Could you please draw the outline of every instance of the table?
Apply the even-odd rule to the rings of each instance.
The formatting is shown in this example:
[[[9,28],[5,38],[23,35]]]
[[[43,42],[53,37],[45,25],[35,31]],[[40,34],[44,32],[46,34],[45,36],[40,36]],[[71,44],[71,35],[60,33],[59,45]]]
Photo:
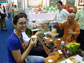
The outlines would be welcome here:
[[[40,39],[44,37],[38,37],[38,39],[42,45],[43,47],[43,48],[47,54],[48,56],[51,52],[49,51],[51,50],[47,48],[45,44],[43,39]]]
[[[73,56],[72,56],[61,61],[56,62],[59,63],[67,63],[65,62],[70,63],[84,63],[83,59],[82,61],[83,58],[79,55],[75,55]]]
[[[55,62],[56,63],[56,61],[64,59],[65,58],[63,54],[59,54],[58,51],[53,52],[55,55],[52,55],[45,58],[45,63],[47,63],[49,59],[52,59],[53,60],[53,63]],[[46,47],[45,43],[43,41],[45,41],[47,45],[49,43],[50,40],[53,40],[50,38],[45,39],[45,37],[40,37],[43,38],[43,40],[39,38],[38,39],[42,45],[46,53],[49,55],[51,53],[51,49],[49,49],[48,47]],[[55,41],[53,43],[59,47],[61,46],[57,45]],[[62,58],[60,59],[60,58]],[[61,57],[60,57],[61,56]]]
[[[61,47],[60,42],[57,41],[57,39],[55,40],[52,39],[47,37],[47,39],[44,35],[44,37],[40,36],[38,39],[42,45],[45,51],[48,55],[52,52],[51,49],[49,49],[46,45],[47,45],[47,43],[48,45],[51,40],[58,48],[59,50]],[[46,42],[46,44],[45,46],[45,44]],[[45,43],[44,43],[44,42],[45,42]]]
[[[51,60],[53,61],[50,63],[55,63],[64,59],[65,59],[64,55],[63,54],[59,54],[58,51],[55,51],[54,53],[53,51],[54,55],[49,56],[45,58],[45,63],[48,63],[50,59]]]
[[[47,57],[45,59],[45,63],[48,63],[49,60],[54,61],[50,63],[57,63],[57,62],[62,60],[65,59],[66,59],[66,53],[65,53],[67,48],[65,47],[63,51],[61,48],[61,43],[58,41],[56,40],[59,38],[55,39],[54,40],[50,38],[46,37],[48,38],[46,40],[44,35],[43,37],[40,37],[44,40],[39,39],[39,40],[43,47],[45,51],[48,55],[51,55]],[[53,40],[52,42],[55,43],[53,44],[57,46],[57,50],[55,51],[50,51],[52,50],[48,48],[43,41],[47,42],[45,43],[48,44],[50,40]],[[63,53],[60,53],[59,50],[62,50]],[[52,55],[49,54],[54,53]]]

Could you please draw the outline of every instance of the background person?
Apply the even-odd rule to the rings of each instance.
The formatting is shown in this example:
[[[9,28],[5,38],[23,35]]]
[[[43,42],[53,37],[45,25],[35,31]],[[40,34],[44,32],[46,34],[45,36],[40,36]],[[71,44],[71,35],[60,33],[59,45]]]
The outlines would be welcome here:
[[[25,13],[20,13],[14,17],[13,24],[14,28],[15,28],[13,32],[9,37],[8,39],[8,43],[7,48],[8,46],[8,55],[9,59],[8,57],[9,63],[24,63],[25,58],[27,58],[27,62],[30,63],[44,63],[44,57],[38,56],[28,56],[29,53],[33,46],[34,47],[35,46],[37,42],[37,38],[33,39],[35,40],[31,39],[30,38],[30,43],[29,41],[26,50],[25,48],[26,46],[23,39],[22,32],[24,32],[26,30],[27,22],[27,17]],[[36,35],[38,35],[37,32]]]
[[[80,26],[80,34],[77,39],[77,43],[78,41],[80,43],[80,47],[83,51],[84,49],[84,7],[83,5],[83,9],[77,11],[75,19],[78,23]],[[83,54],[84,54],[84,53],[83,52]]]
[[[1,21],[1,30],[6,31],[7,31],[6,27],[5,18],[6,16],[6,12],[5,14],[6,11],[4,5],[2,8],[0,3],[0,9]]]
[[[63,3],[60,1],[58,1],[57,4],[58,10],[56,16],[56,22],[61,23],[65,23],[63,22],[67,21],[67,16],[68,18],[69,12],[65,9],[63,9]],[[60,29],[57,29],[58,34],[59,32],[59,37],[62,37],[64,33],[64,30]]]
[[[79,25],[74,19],[75,18],[75,14],[74,13],[70,13],[72,14],[69,14],[67,21],[63,23],[57,23],[56,21],[55,25],[56,24],[58,28],[63,29],[64,29],[64,34],[62,38],[60,39],[62,40],[66,42],[64,43],[75,42],[76,42],[77,38],[77,36],[78,36],[80,32]]]

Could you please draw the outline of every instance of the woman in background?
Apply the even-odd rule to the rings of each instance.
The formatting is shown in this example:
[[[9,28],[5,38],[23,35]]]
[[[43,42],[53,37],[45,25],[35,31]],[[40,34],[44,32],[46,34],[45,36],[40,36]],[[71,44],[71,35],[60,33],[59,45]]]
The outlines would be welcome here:
[[[1,21],[1,30],[3,31],[7,31],[6,26],[5,20],[6,16],[6,10],[4,6],[2,8],[0,3],[0,13],[1,19],[0,17]]]

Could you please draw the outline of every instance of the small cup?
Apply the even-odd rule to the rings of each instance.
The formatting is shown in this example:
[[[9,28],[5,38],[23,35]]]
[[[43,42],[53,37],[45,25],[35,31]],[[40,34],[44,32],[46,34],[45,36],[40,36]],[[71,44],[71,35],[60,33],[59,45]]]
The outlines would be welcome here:
[[[60,41],[62,39],[59,38],[56,40]]]
[[[64,41],[61,41],[61,45],[64,45]]]
[[[52,63],[53,61],[54,60],[50,59],[49,58],[48,63]]]
[[[34,40],[38,38],[36,37],[38,36],[35,35],[31,36],[31,38],[34,42]]]
[[[62,40],[59,38],[56,40],[59,42]]]
[[[51,42],[53,42],[52,38],[50,41]]]
[[[63,54],[64,53],[60,50],[58,50],[59,54]]]
[[[45,40],[47,40],[47,37],[44,37]]]
[[[31,36],[31,38],[34,42],[36,38],[37,40],[37,36],[36,35],[32,35],[34,36]],[[37,42],[36,43],[37,45]],[[36,45],[35,44],[35,46],[36,46]]]

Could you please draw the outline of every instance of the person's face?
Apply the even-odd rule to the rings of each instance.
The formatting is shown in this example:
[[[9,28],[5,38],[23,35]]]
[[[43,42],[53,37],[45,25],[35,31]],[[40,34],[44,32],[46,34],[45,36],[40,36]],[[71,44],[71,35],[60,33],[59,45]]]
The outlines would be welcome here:
[[[27,24],[27,19],[23,17],[24,18],[19,18],[17,24],[15,25],[15,29],[16,29],[20,32],[24,32],[26,30]]]
[[[61,7],[63,6],[59,3],[57,3],[58,10],[59,9],[63,8]]]
[[[73,17],[70,15],[69,14],[67,21],[70,23],[73,21]]]

